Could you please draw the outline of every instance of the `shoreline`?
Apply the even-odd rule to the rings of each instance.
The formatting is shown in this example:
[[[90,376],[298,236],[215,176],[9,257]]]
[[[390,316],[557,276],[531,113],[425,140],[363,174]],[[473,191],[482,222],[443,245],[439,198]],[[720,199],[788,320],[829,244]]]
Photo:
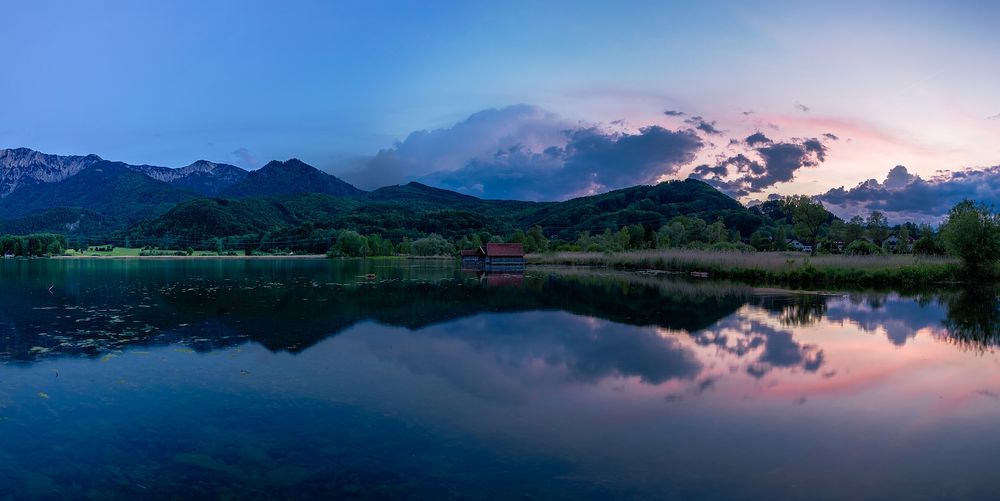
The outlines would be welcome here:
[[[639,277],[669,277],[688,281],[742,284],[762,291],[777,290],[826,294],[863,289],[910,291],[932,288],[950,288],[983,283],[963,281],[958,278],[956,260],[907,255],[885,256],[852,256],[830,255],[812,257],[795,253],[749,253],[681,250],[662,250],[619,253],[559,253],[526,255],[525,272],[544,272],[548,269],[627,273]],[[444,256],[377,256],[366,258],[331,257],[321,254],[293,255],[244,255],[140,256],[64,255],[41,259],[117,261],[282,261],[314,262],[318,260],[340,261],[405,262],[457,262],[456,258]]]
[[[112,256],[90,255],[73,255],[53,256],[48,259],[65,260],[84,260],[88,259],[99,260],[225,260],[288,259],[296,260],[309,259],[328,259],[325,255],[321,254],[309,255],[263,255],[247,256],[243,255],[231,256],[213,256],[207,255],[175,256],[171,255],[155,256]]]
[[[750,285],[770,284],[797,287],[872,287],[954,286],[969,282],[962,279],[959,261],[952,258],[909,255],[854,256],[844,255],[822,255],[812,256],[791,252],[766,252],[750,253],[679,249],[666,249],[611,253],[581,252],[562,252],[525,255],[527,268],[551,266],[613,269],[644,274],[664,274],[698,279],[738,281]],[[294,254],[290,255],[173,255],[151,256],[125,255],[72,255],[54,256],[50,259],[85,260],[147,260],[158,261],[203,260],[358,260],[387,261],[455,261],[451,256],[374,256],[366,258],[329,257],[323,254]]]
[[[453,261],[457,258],[442,256],[376,256],[365,258],[332,258],[322,254],[297,254],[293,255],[237,255],[233,256],[227,255],[185,255],[181,256],[173,255],[149,256],[127,255],[66,255],[37,258],[18,257],[13,259],[44,259],[67,260],[83,260],[87,259],[102,260],[316,260],[320,259],[329,260],[371,260],[375,261],[390,260],[425,261]]]
[[[708,251],[689,249],[669,249],[612,253],[572,252],[527,255],[527,265],[554,265],[595,267],[651,273],[667,273],[709,279],[734,280],[749,284],[777,284],[799,286],[877,286],[904,287],[938,285],[956,285],[962,283],[958,259],[907,255],[870,256],[825,255],[812,256],[786,252],[767,252],[751,253]]]

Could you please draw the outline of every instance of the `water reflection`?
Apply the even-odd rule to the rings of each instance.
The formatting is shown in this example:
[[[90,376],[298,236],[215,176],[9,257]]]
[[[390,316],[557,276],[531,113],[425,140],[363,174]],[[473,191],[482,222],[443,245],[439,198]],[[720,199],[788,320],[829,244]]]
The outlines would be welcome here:
[[[745,366],[745,372],[757,378],[761,378],[774,368],[799,368],[807,372],[816,372],[822,367],[824,360],[824,351],[814,344],[803,344],[795,340],[793,332],[778,328],[745,315],[738,314],[719,322],[712,327],[699,332],[694,337],[700,345],[717,347],[721,351],[741,358],[752,356],[753,360]]]
[[[893,345],[902,346],[916,336],[917,332],[925,330],[935,332],[941,330],[946,310],[945,302],[942,296],[919,295],[912,297],[904,297],[894,293],[871,293],[863,294],[853,293],[830,302],[825,317],[832,321],[850,323],[865,332],[881,332]]]
[[[865,332],[879,333],[895,346],[903,346],[923,330],[973,350],[990,349],[1000,340],[1000,303],[995,289],[962,290],[909,296],[881,292],[823,294],[753,289],[742,285],[667,280],[632,274],[543,268],[526,274],[467,274],[444,262],[416,266],[351,261],[332,267],[326,262],[239,262],[188,261],[160,263],[81,261],[71,262],[17,261],[3,264],[4,289],[0,290],[0,358],[24,361],[64,354],[103,355],[132,345],[185,344],[202,351],[255,341],[272,350],[301,351],[358,323],[368,321],[415,329],[484,313],[550,310],[632,326],[653,326],[690,335],[701,345],[711,345],[740,356],[761,346],[763,350],[751,372],[760,375],[770,367],[799,366],[814,373],[823,363],[823,351],[818,346],[798,344],[784,327],[805,327],[825,322],[848,323]],[[619,335],[593,333],[591,351],[605,353],[641,351],[640,346],[622,347],[605,344]],[[747,307],[760,311],[779,327],[735,313]],[[570,329],[559,329],[561,344],[576,342]],[[365,278],[374,271],[376,280]]]
[[[760,498],[985,496],[999,487],[990,470],[1000,444],[990,433],[1000,414],[1000,385],[992,347],[998,345],[997,291],[804,293],[595,270],[535,269],[521,275],[465,275],[449,263],[226,261],[123,262],[101,261],[19,261],[0,264],[5,286],[0,293],[0,482],[12,497],[169,497],[190,494],[207,497],[524,497],[677,497]]]
[[[27,263],[24,270],[5,276],[6,287],[0,293],[5,307],[0,315],[0,355],[7,359],[26,361],[63,354],[83,354],[99,356],[131,345],[186,344],[197,350],[212,350],[252,340],[274,350],[300,351],[359,322],[370,321],[413,329],[487,312],[557,310],[633,325],[652,325],[693,332],[737,310],[752,293],[749,288],[635,280],[630,277],[575,274],[530,273],[525,276],[472,277],[440,264],[415,269],[350,262],[363,268],[330,267],[328,263],[301,263],[289,268],[287,264],[266,262],[251,265],[205,262],[151,263],[140,271],[131,263],[55,262],[49,270],[34,270],[35,262]],[[368,271],[377,271],[376,281],[364,278]]]
[[[994,288],[968,288],[963,290],[946,294],[945,299],[947,307],[947,312],[944,325],[948,332],[942,337],[957,346],[976,351],[986,351],[1000,345],[1000,296]]]

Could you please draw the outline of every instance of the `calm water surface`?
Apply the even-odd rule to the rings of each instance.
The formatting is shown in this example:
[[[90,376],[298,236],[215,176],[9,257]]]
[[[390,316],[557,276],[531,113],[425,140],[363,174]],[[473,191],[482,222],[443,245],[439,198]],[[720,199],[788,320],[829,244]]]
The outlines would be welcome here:
[[[1000,358],[994,353],[1000,322],[995,291],[953,291],[912,295],[889,293],[800,293],[634,274],[536,268],[521,276],[463,274],[449,263],[205,260],[159,261],[64,260],[0,261],[0,498],[217,497],[264,498],[684,498],[990,498],[1000,489],[996,468],[1000,457]]]

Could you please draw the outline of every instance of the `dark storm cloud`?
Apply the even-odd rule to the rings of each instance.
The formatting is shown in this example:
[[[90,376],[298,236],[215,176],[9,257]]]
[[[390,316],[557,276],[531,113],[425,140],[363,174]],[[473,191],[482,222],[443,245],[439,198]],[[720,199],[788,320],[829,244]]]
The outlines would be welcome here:
[[[729,175],[729,165],[725,163],[719,163],[721,164],[714,165],[702,164],[695,167],[691,176],[698,178],[703,178],[715,176],[721,177],[725,177]]]
[[[641,184],[653,183],[665,176],[676,175],[681,167],[687,167],[707,148],[716,149],[716,141],[729,139],[726,156],[693,168],[692,176],[705,181],[731,195],[739,197],[762,192],[777,184],[792,181],[799,169],[815,166],[826,160],[827,148],[824,142],[837,139],[830,133],[814,138],[774,139],[759,131],[743,138],[730,137],[711,120],[677,110],[665,110],[664,115],[683,118],[680,128],[670,129],[655,124],[635,131],[622,128],[623,122],[617,120],[608,127],[569,121],[535,106],[518,105],[478,112],[450,127],[412,132],[403,140],[371,157],[333,169],[340,177],[365,189],[416,181],[484,198],[532,200],[561,200]]]
[[[883,184],[886,188],[892,190],[904,188],[918,178],[914,175],[909,174],[905,166],[898,165],[889,171],[889,172]]]
[[[839,140],[838,136],[832,133],[826,133],[822,134],[822,136],[827,139],[835,141]]]
[[[704,144],[693,130],[671,130],[658,126],[648,126],[634,134],[622,133],[610,133],[594,127],[565,131],[567,140],[564,146],[547,148],[540,152],[517,146],[498,152],[490,159],[472,161],[460,169],[433,173],[420,179],[438,186],[489,198],[509,198],[529,200],[553,200],[600,191],[653,182],[661,175],[675,174],[681,166],[692,162]]]
[[[738,197],[760,192],[776,184],[791,181],[799,169],[818,165],[826,159],[826,146],[817,138],[799,139],[782,142],[773,142],[760,132],[747,137],[745,141],[757,158],[753,159],[744,154],[740,154],[720,160],[714,167],[700,166],[692,173],[693,177],[703,180],[723,191]],[[726,177],[734,171],[739,174],[734,180]]]
[[[611,187],[620,187],[641,182],[648,182],[663,174],[675,173],[679,167],[692,161],[696,152],[703,146],[701,139],[690,130],[672,131],[659,126],[650,126],[641,129],[639,134],[609,135],[595,128],[576,130],[570,134],[570,142],[562,149],[566,162],[565,168],[576,174],[594,175],[600,184]]]
[[[773,142],[769,138],[762,133],[761,132],[757,132],[745,138],[745,143],[750,146],[756,146],[760,144],[764,144]]]
[[[722,131],[718,130],[715,126],[715,122],[709,122],[701,121],[696,127],[697,129],[702,131],[708,134],[717,135],[721,135]]]
[[[684,123],[690,125],[696,129],[710,135],[720,135],[724,132],[716,128],[716,121],[706,121],[703,117],[695,115],[697,116],[692,116],[684,120]]]
[[[725,182],[718,180],[729,175],[730,172],[734,173],[739,175],[741,179],[760,175],[764,172],[765,168],[762,164],[742,154],[738,154],[727,158],[717,164],[714,170],[718,171],[719,167],[726,168],[713,178],[701,176],[701,171],[696,169],[692,174],[695,177],[700,177],[713,184]],[[702,170],[706,172],[711,172],[713,168],[707,168]],[[737,182],[733,181],[734,188],[738,188]]]
[[[340,176],[359,187],[370,189],[392,184],[398,184],[436,172],[458,169],[475,160],[487,160],[500,151],[519,146],[540,151],[546,147],[565,144],[565,131],[579,126],[539,107],[528,105],[514,105],[503,108],[480,111],[449,127],[430,130],[414,131],[390,148],[383,149],[359,167],[351,166],[341,171]]]
[[[807,152],[814,154],[819,162],[825,161],[826,147],[818,139],[812,138],[814,139],[807,139],[802,141],[801,144]]]
[[[362,188],[372,188],[414,180],[485,198],[512,198],[526,200],[557,200],[655,181],[662,175],[675,174],[680,167],[691,162],[704,145],[695,128],[671,130],[655,125],[642,128],[635,132],[612,131],[596,126],[570,122],[534,106],[519,105],[500,109],[483,110],[448,128],[414,132],[393,147],[381,151],[358,168],[341,170],[340,176]]]
[[[874,210],[883,211],[891,221],[937,222],[943,218],[951,207],[964,199],[969,199],[992,204],[1000,203],[1000,165],[978,170],[967,170],[943,173],[927,180],[909,173],[904,166],[897,166],[891,169],[883,183],[871,178],[850,189],[842,187],[832,189],[817,197],[828,204],[831,210],[843,216],[866,214]]]

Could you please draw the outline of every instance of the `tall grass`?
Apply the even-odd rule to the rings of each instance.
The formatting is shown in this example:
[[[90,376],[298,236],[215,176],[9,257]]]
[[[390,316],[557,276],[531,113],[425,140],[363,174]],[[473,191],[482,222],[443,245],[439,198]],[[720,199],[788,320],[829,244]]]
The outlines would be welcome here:
[[[528,255],[527,261],[531,264],[590,266],[640,270],[645,269],[684,273],[706,273],[710,276],[756,282],[837,285],[911,285],[956,282],[960,276],[960,262],[952,258],[903,255],[868,256],[827,255],[810,256],[793,252],[725,252],[690,249],[666,249],[613,253],[566,252]]]

